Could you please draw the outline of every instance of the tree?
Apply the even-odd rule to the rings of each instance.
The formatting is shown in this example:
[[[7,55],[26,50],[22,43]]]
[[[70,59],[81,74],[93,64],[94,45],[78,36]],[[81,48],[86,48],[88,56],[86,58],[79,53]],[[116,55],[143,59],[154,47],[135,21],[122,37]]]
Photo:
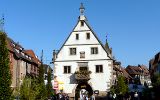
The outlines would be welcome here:
[[[158,72],[156,75],[155,73],[151,79],[153,87],[153,91],[157,100],[159,100],[160,98],[159,92],[160,88],[160,74]]]
[[[118,95],[124,96],[128,91],[128,87],[126,83],[125,82],[125,78],[123,76],[119,76],[118,79],[118,81],[116,87],[116,91]]]
[[[27,77],[23,79],[23,82],[21,86],[20,87],[20,99],[23,100],[35,100],[37,95],[38,95],[39,91],[39,88],[37,84],[35,83],[37,83],[35,79],[32,79],[28,77]]]
[[[52,94],[52,89],[51,76],[51,69],[49,67],[49,70],[47,74],[47,97],[50,97]]]
[[[0,100],[11,100],[12,91],[11,86],[11,76],[9,62],[9,52],[7,46],[7,36],[4,32],[0,31]]]
[[[39,88],[39,93],[36,98],[36,99],[41,100],[43,100],[47,97],[46,88],[44,81],[44,69],[43,62],[39,67],[39,71],[38,78],[37,82],[39,82],[37,84]]]

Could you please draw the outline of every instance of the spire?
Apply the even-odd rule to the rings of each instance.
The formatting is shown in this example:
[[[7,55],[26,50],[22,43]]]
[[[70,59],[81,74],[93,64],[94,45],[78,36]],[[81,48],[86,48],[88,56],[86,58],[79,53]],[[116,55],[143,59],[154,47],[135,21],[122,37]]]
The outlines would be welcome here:
[[[79,10],[80,10],[80,14],[83,15],[84,15],[84,11],[85,9],[83,5],[83,3],[81,3]]]
[[[107,37],[108,33],[106,33],[106,44],[107,42]]]
[[[82,2],[79,9],[80,11],[79,21],[80,20],[86,20],[86,17],[84,15],[84,11],[85,9]]]
[[[108,32],[106,35],[106,40],[105,47],[108,51],[109,47],[107,39],[108,37],[107,38]]]
[[[2,15],[2,18],[0,20],[0,31],[4,32],[4,15]]]
[[[106,35],[106,39],[105,48],[109,54],[112,54],[112,50],[113,49],[109,48],[108,40],[107,42],[108,34],[108,32]]]
[[[41,62],[43,65],[43,49],[41,52]]]

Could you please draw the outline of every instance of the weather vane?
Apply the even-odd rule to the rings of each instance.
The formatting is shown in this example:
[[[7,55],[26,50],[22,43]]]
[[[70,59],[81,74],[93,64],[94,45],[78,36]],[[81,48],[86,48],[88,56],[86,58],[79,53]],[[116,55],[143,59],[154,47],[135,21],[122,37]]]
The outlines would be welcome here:
[[[84,7],[82,2],[81,5],[79,9],[80,10],[80,14],[83,15],[84,13],[85,8]]]

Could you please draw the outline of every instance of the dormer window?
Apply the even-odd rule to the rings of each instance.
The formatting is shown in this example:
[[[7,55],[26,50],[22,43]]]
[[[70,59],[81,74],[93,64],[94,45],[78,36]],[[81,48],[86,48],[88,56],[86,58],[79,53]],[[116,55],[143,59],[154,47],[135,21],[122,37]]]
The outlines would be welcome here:
[[[76,40],[79,40],[79,34],[76,34]]]
[[[90,39],[90,33],[86,33],[86,39]]]
[[[85,26],[84,25],[84,22],[82,20],[81,22],[81,27]]]

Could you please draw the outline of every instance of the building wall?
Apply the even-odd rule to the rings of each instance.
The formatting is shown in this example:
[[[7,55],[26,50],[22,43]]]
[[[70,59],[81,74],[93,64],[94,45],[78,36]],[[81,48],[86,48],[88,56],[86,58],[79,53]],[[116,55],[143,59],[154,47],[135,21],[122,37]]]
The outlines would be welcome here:
[[[101,46],[100,44],[96,45],[80,45],[76,46],[78,45],[72,46],[65,46],[63,47],[58,55],[58,59],[57,57],[56,61],[64,61],[68,60],[66,61],[73,60],[98,60],[109,59],[109,56],[108,58],[107,54]],[[69,52],[69,48],[76,48],[77,50],[77,54],[75,55],[70,55]],[[91,54],[91,47],[98,47],[98,54]],[[85,52],[85,58],[81,59],[83,58],[80,58],[80,52]]]
[[[100,60],[102,61],[89,61],[88,63],[89,71],[93,72],[90,74],[90,78],[92,78],[87,82],[93,85],[91,86],[93,89],[94,90],[107,91],[107,89],[109,89],[111,77],[112,73],[111,74],[112,67],[111,65],[112,61]],[[58,80],[64,83],[63,85],[64,87],[64,92],[68,93],[72,93],[73,90],[76,85],[76,79],[75,81],[74,75],[75,71],[77,71],[79,67],[78,68],[78,63],[75,61],[71,62],[59,62],[55,63],[55,76],[57,76]],[[103,65],[103,73],[97,73],[95,72],[96,68],[95,70],[95,65]],[[71,73],[69,74],[64,74],[63,71],[63,66],[71,66]]]
[[[20,75],[20,80],[23,80],[25,78],[26,74],[26,62],[22,60],[20,62],[20,73],[19,77]]]
[[[79,66],[78,63],[80,62],[84,62],[88,63],[88,64],[89,71],[93,72],[90,74],[91,79],[88,82],[88,83],[92,88],[94,90],[98,90],[101,92],[106,93],[106,91],[110,88],[113,76],[112,74],[113,68],[113,62],[98,39],[97,38],[86,22],[84,22],[84,26],[82,27],[80,26],[81,20],[85,20],[85,17],[81,15],[77,25],[71,34],[60,50],[54,62],[54,75],[57,76],[57,80],[59,81],[59,87],[63,87],[63,92],[67,93],[71,93],[74,94],[77,84],[77,83],[74,77],[74,73],[79,70]],[[96,69],[95,65],[103,65],[103,73],[95,73]],[[71,66],[71,73],[67,74],[64,74],[64,66]],[[98,47],[98,54],[91,54],[91,47]],[[76,55],[70,55],[69,47],[70,48],[76,48]],[[85,52],[85,58],[80,58],[80,52]],[[86,39],[86,33],[90,33],[90,39]],[[76,37],[76,34],[79,34],[79,38],[77,41]]]
[[[16,87],[16,83],[17,75],[17,70],[18,64],[17,66],[18,61],[17,63],[18,60],[13,57],[12,56],[12,61],[13,65],[12,63],[13,67],[12,79],[12,83],[11,87]]]

